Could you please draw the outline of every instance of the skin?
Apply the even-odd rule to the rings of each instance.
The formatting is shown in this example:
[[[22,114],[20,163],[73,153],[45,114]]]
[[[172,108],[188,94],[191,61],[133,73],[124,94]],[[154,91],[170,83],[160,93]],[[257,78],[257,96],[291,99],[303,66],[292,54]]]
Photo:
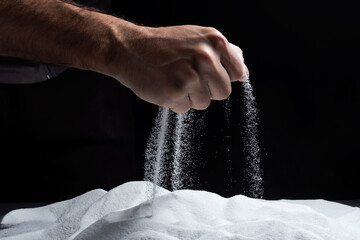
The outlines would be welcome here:
[[[0,55],[22,58],[40,62],[65,66],[98,72],[111,76],[130,89],[143,100],[161,106],[168,107],[178,113],[186,113],[190,108],[199,109],[206,109],[210,104],[211,100],[224,100],[231,94],[231,82],[245,80],[249,74],[240,48],[230,43],[219,31],[214,28],[188,25],[155,28],[137,25],[116,17],[89,10],[58,0],[0,0]]]

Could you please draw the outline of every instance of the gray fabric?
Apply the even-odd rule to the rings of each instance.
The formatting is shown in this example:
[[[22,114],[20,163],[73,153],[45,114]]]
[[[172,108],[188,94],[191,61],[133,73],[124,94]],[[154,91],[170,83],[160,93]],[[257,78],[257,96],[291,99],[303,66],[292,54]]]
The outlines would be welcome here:
[[[56,77],[67,69],[66,67],[62,67],[51,65],[33,62],[25,60],[7,57],[0,56],[0,84],[24,84],[42,82],[52,78]],[[91,7],[93,7],[104,10],[110,10],[111,6],[111,0],[76,0],[75,2]]]
[[[45,81],[55,77],[66,70],[67,68],[48,65],[44,64],[26,65],[27,64],[22,65],[0,65],[0,83],[7,84],[18,84],[33,83]]]

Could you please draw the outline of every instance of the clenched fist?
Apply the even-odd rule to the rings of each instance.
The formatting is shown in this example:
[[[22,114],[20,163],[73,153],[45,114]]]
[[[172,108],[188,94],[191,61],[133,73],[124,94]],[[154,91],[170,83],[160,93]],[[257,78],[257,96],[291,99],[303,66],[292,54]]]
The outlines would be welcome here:
[[[213,28],[190,25],[155,28],[131,25],[126,32],[122,31],[119,38],[122,48],[114,47],[114,51],[118,50],[111,62],[111,75],[128,87],[138,96],[144,100],[157,105],[167,107],[178,113],[187,112],[190,108],[199,109],[206,109],[212,100],[224,100],[231,94],[231,81],[244,81],[248,75],[248,71],[245,65],[241,49],[230,43],[220,32]]]
[[[231,91],[231,81],[244,80],[248,74],[240,48],[230,44],[220,32],[213,28],[190,25],[155,28],[140,26],[113,16],[87,10],[60,0],[38,0],[16,1],[0,1],[0,37],[0,56],[8,56],[24,58],[40,62],[95,71],[114,77],[120,82],[134,91],[138,96],[144,100],[157,105],[167,107],[178,113],[187,112],[190,108],[199,109],[206,109],[212,100],[219,100],[227,98]]]

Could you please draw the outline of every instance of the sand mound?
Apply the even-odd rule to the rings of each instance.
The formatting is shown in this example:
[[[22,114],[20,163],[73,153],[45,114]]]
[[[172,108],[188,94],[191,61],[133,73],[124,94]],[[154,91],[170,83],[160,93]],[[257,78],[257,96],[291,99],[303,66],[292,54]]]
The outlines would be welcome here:
[[[294,239],[299,240],[360,240],[360,209],[323,200],[303,201],[273,201],[254,199],[240,195],[229,198],[224,198],[211,192],[184,190],[170,192],[162,188],[158,188],[158,192],[152,209],[147,197],[146,189],[151,189],[148,182],[128,182],[108,192],[101,190],[94,190],[73,199],[38,208],[14,210],[4,217],[0,230],[0,239],[6,240],[15,239],[25,240],[30,239],[44,240],[53,239],[99,240],[103,239],[140,240],[171,239],[236,240],[290,240]]]

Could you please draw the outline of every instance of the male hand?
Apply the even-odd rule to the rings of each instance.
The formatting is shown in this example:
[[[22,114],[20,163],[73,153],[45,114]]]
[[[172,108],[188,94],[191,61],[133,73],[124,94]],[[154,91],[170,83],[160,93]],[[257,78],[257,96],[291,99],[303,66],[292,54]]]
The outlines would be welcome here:
[[[212,100],[221,100],[227,98],[231,92],[231,81],[244,80],[248,74],[240,48],[230,44],[220,32],[213,28],[189,25],[155,28],[139,26],[119,18],[109,15],[87,10],[60,0],[34,0],[20,1],[2,0],[0,4],[0,38],[0,56],[9,56],[23,58],[39,62],[77,68],[99,72],[114,77],[120,82],[134,91],[138,96],[144,100],[157,105],[167,107],[178,113],[187,112],[190,108],[199,109],[206,109]]]
[[[121,60],[112,62],[112,75],[125,85],[132,89],[135,94],[144,100],[157,105],[167,107],[178,113],[186,113],[190,108],[199,109],[206,109],[210,104],[211,100],[224,100],[231,94],[231,82],[245,80],[249,74],[240,48],[228,42],[222,34],[214,28],[190,25],[154,28],[139,26],[131,26],[128,31],[122,31],[120,39],[123,47],[117,55]],[[121,66],[116,63],[121,63]]]

